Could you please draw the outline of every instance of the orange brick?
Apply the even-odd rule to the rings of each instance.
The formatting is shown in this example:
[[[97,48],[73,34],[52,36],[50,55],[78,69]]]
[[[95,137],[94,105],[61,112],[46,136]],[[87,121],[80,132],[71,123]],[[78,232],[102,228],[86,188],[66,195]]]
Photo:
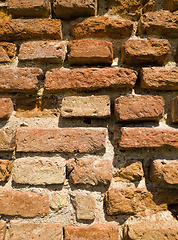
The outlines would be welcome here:
[[[3,63],[8,62],[12,62],[12,59],[15,57],[16,53],[16,49],[17,49],[15,44],[6,42],[0,42],[0,62]]]
[[[6,119],[10,117],[14,109],[13,108],[13,104],[11,99],[9,98],[0,98],[0,118]]]
[[[12,161],[6,160],[0,160],[0,181],[8,181],[11,173],[13,164]]]
[[[172,11],[174,11],[178,10],[178,0],[166,0],[165,3],[165,9]]]

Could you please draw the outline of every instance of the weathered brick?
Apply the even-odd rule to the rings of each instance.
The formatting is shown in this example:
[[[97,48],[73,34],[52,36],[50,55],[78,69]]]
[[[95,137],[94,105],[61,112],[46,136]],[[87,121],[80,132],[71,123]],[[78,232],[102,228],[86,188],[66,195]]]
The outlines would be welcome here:
[[[178,148],[178,130],[176,129],[166,129],[158,127],[159,128],[137,128],[139,127],[131,128],[124,127],[120,129],[115,128],[115,140],[119,139],[119,142],[120,148],[158,148],[163,147]]]
[[[11,189],[1,189],[0,192],[0,214],[4,215],[13,216],[18,215],[16,216],[29,217],[34,217],[39,215],[42,216],[47,215],[49,211],[49,197],[48,195],[44,195],[32,192],[29,192],[15,191]]]
[[[50,13],[50,1],[48,0],[28,0],[8,0],[8,7],[7,7],[10,14],[12,14],[13,18],[24,17],[49,17]]]
[[[89,193],[83,193],[79,192],[81,193],[72,194],[71,196],[73,204],[76,210],[76,213],[77,219],[84,220],[84,219],[89,220],[93,220],[95,217],[95,211],[96,205],[94,197]]]
[[[112,43],[107,41],[94,39],[86,39],[82,40],[74,40],[69,42],[67,47],[68,49],[68,60],[71,65],[101,65],[105,64],[109,65],[112,63],[113,59],[113,48]]]
[[[172,38],[177,38],[178,32],[178,16],[177,12],[170,13],[172,12],[165,10],[160,10],[158,11],[152,12],[148,12],[141,16],[141,17],[138,23],[138,31],[140,35],[145,35],[143,34],[150,35],[158,35],[167,37]]]
[[[149,11],[153,11],[154,8],[155,0],[107,0],[107,4],[109,9],[109,14],[120,15],[124,17],[125,18],[129,18],[133,20],[138,20],[142,14],[143,13]]]
[[[178,235],[178,228],[177,221],[172,219],[166,220],[159,218],[161,219],[152,219],[137,221],[130,222],[125,225],[124,232],[124,240],[132,239],[133,240],[146,240],[150,239],[154,240],[158,239],[165,240],[174,239],[176,240]]]
[[[6,119],[10,117],[14,109],[13,108],[13,104],[11,99],[9,98],[0,98],[0,118],[2,119]]]
[[[175,97],[172,101],[171,109],[171,113],[172,121],[173,123],[177,123],[178,121],[178,97]]]
[[[9,233],[9,240],[20,240],[18,239],[24,240],[28,239],[39,240],[62,240],[63,233],[62,224],[60,223],[47,223],[27,222],[22,222],[15,220],[11,221],[10,220]]]
[[[43,71],[41,69],[37,68],[0,68],[0,91],[15,92],[35,92],[39,89],[38,88],[39,79],[42,79],[43,75]]]
[[[13,19],[5,22],[1,20],[0,25],[0,41],[11,41],[27,39],[51,39],[49,38],[56,39],[62,39],[62,24],[60,20],[58,19]]]
[[[88,96],[84,97],[76,96],[67,97],[63,98],[62,102],[61,115],[63,117],[88,117],[101,118],[105,118],[110,116],[110,97],[105,95],[103,96]]]
[[[178,0],[166,0],[165,3],[165,9],[172,11],[174,11],[178,10]]]
[[[178,160],[173,161],[169,160],[153,160],[155,161],[151,161],[150,166],[150,177],[151,181],[155,182],[159,184],[169,184],[171,185],[178,184]]]
[[[0,239],[3,240],[5,239],[6,231],[6,222],[2,220],[0,220]]]
[[[66,226],[65,229],[65,239],[68,240],[94,240],[92,239],[98,240],[102,239],[103,240],[118,240],[118,227],[117,225],[113,223],[114,224],[95,224],[88,226],[84,227]]]
[[[65,163],[63,159],[59,158],[46,158],[42,157],[37,159],[27,158],[23,158],[15,160],[13,165],[13,169],[12,178],[14,182],[22,184],[40,185],[53,184],[61,184],[64,182],[65,178]]]
[[[15,147],[14,141],[13,141],[12,137],[8,135],[5,131],[1,130],[0,131],[0,151],[13,151]]]
[[[66,53],[65,52],[65,43],[57,40],[54,41],[50,40],[48,41],[31,41],[22,43],[22,44],[20,47],[18,58],[20,61],[33,60],[44,61],[57,63],[61,63],[64,61]]]
[[[93,186],[102,184],[106,185],[109,184],[112,178],[112,162],[109,160],[96,161],[92,158],[80,158],[82,159],[73,160],[75,159],[69,160],[67,162],[67,170],[69,174],[69,181],[73,184],[86,184],[93,185]]]
[[[130,69],[122,68],[79,68],[77,69],[53,69],[47,72],[44,86],[46,91],[51,92],[56,92],[66,90],[74,90],[78,91],[89,90],[99,90],[103,88],[111,89],[126,88],[133,88],[136,82],[137,78],[137,72]]]
[[[0,181],[8,181],[12,170],[12,161],[6,160],[0,160]]]
[[[93,153],[99,151],[104,151],[106,146],[106,128],[27,128],[23,127],[18,129],[16,135],[17,152],[56,152],[77,153],[77,152],[84,153]]]
[[[133,31],[133,22],[122,18],[115,18],[107,16],[96,16],[98,17],[93,17],[87,18],[83,20],[78,20],[71,22],[70,26],[70,30],[71,34],[76,38],[74,39],[89,38],[93,37],[102,38],[110,38],[119,39],[126,38],[131,36]]]
[[[125,96],[122,96],[116,99],[115,100],[115,112],[116,120],[119,121],[149,120],[159,120],[163,117],[164,113],[164,99],[160,96],[140,95],[129,95]]]
[[[51,208],[55,211],[57,211],[62,208],[65,207],[69,206],[70,204],[65,194],[64,195],[62,191],[55,191],[54,193],[53,191],[52,198],[52,199],[50,203],[50,208]]]
[[[80,0],[69,1],[63,0],[54,0],[53,3],[53,7],[54,13],[57,18],[65,19],[69,19],[79,17],[85,17],[89,16],[96,15],[97,7],[97,0],[84,0],[86,1]]]
[[[16,51],[17,49],[15,44],[6,42],[0,42],[0,63],[12,62],[12,58],[14,58],[16,54]]]
[[[127,41],[122,45],[121,50],[121,59],[122,63],[133,66],[152,65],[165,65],[167,61],[170,50],[170,45],[168,41],[169,40],[163,39],[150,38],[148,39],[131,39]]]
[[[147,89],[164,90],[178,90],[178,69],[177,67],[173,68],[165,67],[153,67],[151,68],[142,68],[140,72],[141,88]]]
[[[144,212],[149,209],[151,211],[156,212],[162,210],[161,206],[157,206],[155,202],[153,200],[153,195],[149,192],[144,189],[138,188],[129,188],[131,189],[124,188],[126,189],[118,188],[112,188],[107,191],[105,198],[106,214],[109,215],[116,215],[129,214],[127,215],[143,214],[144,216]]]

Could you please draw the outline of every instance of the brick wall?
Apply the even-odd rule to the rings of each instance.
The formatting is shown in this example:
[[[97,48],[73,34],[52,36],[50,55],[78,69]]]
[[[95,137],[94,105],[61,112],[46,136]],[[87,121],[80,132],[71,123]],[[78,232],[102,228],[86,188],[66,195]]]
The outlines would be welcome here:
[[[161,240],[178,239],[178,90],[178,0],[85,0],[35,0],[0,0],[0,218],[0,240],[38,239],[45,240],[139,240],[157,239]]]

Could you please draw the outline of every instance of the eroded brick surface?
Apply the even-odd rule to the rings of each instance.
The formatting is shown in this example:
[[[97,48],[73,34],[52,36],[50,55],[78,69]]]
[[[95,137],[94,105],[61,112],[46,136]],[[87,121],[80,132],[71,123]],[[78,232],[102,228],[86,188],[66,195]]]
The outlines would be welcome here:
[[[6,231],[6,222],[2,220],[0,222],[0,239],[3,240],[5,239]]]
[[[74,35],[75,39],[77,39],[93,37],[104,38],[109,38],[120,39],[130,37],[132,33],[133,29],[133,22],[122,18],[116,18],[105,16],[96,16],[98,17],[93,17],[87,18],[83,20],[78,20],[71,22],[70,27],[70,31],[73,37]]]
[[[60,223],[46,223],[22,222],[15,220],[11,221],[10,222],[9,232],[10,238],[8,239],[13,240],[20,240],[18,239],[24,240],[28,239],[41,240],[62,240],[63,238],[63,233],[62,224]]]
[[[12,100],[9,98],[0,98],[0,118],[3,119],[8,119],[11,115],[14,109],[13,106]]]
[[[130,69],[120,68],[86,68],[88,69],[82,68],[78,68],[76,69],[52,69],[46,73],[46,78],[44,86],[46,91],[51,92],[56,92],[64,90],[74,90],[78,91],[89,90],[98,90],[104,88],[110,89],[127,88],[133,88],[135,84],[137,77],[137,72]],[[65,79],[65,81],[62,80]]]
[[[9,135],[6,131],[2,130],[0,132],[0,151],[13,151],[15,148],[15,144],[13,140],[13,137]]]
[[[28,217],[43,216],[48,214],[49,210],[49,196],[31,192],[13,191],[15,190],[9,189],[5,190],[1,189],[0,192],[0,214],[4,215],[13,216],[18,215],[16,216]]]
[[[8,181],[11,174],[13,164],[12,161],[6,160],[0,160],[0,181]]]
[[[128,95],[126,96],[122,96],[116,99],[115,100],[115,112],[116,120],[119,121],[123,121],[152,120],[158,120],[163,117],[164,111],[164,99],[160,96],[140,95]]]
[[[54,152],[77,153],[93,153],[99,151],[104,151],[106,146],[106,129],[102,128],[26,128],[24,127],[17,130],[16,138],[17,150],[19,152]]]
[[[122,45],[121,52],[121,59],[122,63],[133,66],[155,65],[165,65],[167,61],[170,49],[170,45],[168,40],[164,39],[148,38],[150,39],[132,39],[127,41]]]
[[[76,40],[70,41],[67,47],[68,49],[68,60],[71,65],[102,65],[104,64],[109,65],[112,63],[113,59],[113,47],[111,42],[102,40],[90,39],[86,39],[82,40]]]
[[[177,123],[178,121],[178,97],[174,97],[176,98],[172,99],[171,112],[172,122]]]
[[[89,96],[83,97],[77,96],[67,97],[63,98],[62,102],[61,115],[63,117],[88,117],[101,118],[105,118],[110,116],[110,97],[105,95],[103,96]]]
[[[79,17],[83,17],[95,15],[97,10],[97,0],[88,0],[84,1],[80,0],[69,1],[63,0],[54,0],[53,3],[54,13],[57,18],[65,19],[69,19]]]
[[[116,224],[93,224],[93,225],[85,227],[81,227],[67,226],[65,228],[65,239],[68,240],[90,240],[94,239],[98,240],[102,239],[103,240],[118,240],[118,228]]]
[[[16,45],[12,43],[4,42],[0,42],[0,63],[12,62],[12,60],[15,56],[16,54]]]

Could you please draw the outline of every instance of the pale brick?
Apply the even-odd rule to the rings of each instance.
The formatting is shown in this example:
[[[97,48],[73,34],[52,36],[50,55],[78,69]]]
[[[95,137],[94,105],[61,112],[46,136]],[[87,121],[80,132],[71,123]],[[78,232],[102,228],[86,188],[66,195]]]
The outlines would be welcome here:
[[[114,224],[95,224],[88,226],[84,227],[66,226],[65,229],[65,239],[68,240],[94,240],[92,239],[99,240],[118,240],[118,227],[117,225],[113,223]]]
[[[0,192],[0,214],[4,215],[13,216],[18,215],[16,216],[27,217],[34,217],[39,215],[42,216],[47,215],[49,211],[49,196],[36,193],[30,192],[15,191],[11,189],[1,189]]]
[[[86,1],[80,0],[67,1],[65,0],[53,0],[53,5],[54,13],[57,18],[65,19],[69,19],[79,17],[85,17],[93,15],[96,15],[97,7],[97,0],[84,0]]]
[[[147,89],[164,90],[178,90],[178,69],[177,67],[173,68],[165,67],[154,67],[150,68],[142,68],[141,73],[140,71],[141,88]]]
[[[26,222],[22,222],[15,220],[11,221],[10,220],[9,235],[10,236],[9,240],[20,240],[18,239],[25,240],[31,240],[29,239],[38,240],[62,240],[63,238],[63,233],[62,224],[60,223],[48,223]]]
[[[12,168],[12,161],[6,160],[0,160],[0,181],[8,181],[11,174]]]
[[[148,38],[150,39],[131,39],[127,41],[122,45],[121,50],[121,59],[122,63],[133,66],[154,65],[158,65],[158,66],[166,64],[170,50],[170,45],[168,40],[164,39]]]
[[[101,118],[105,118],[110,116],[110,97],[105,95],[106,96],[88,96],[84,97],[76,96],[67,97],[63,98],[62,102],[61,115],[63,117],[88,117]]]
[[[150,166],[150,177],[151,181],[155,182],[159,184],[163,184],[178,185],[178,160],[173,161],[169,160],[153,160],[155,161],[151,161]]]
[[[92,90],[108,89],[129,88],[133,88],[136,82],[137,78],[137,72],[130,69],[122,68],[78,68],[76,69],[53,69],[47,72],[44,86],[46,91],[51,92],[56,92],[66,90],[77,90],[75,91]]]
[[[62,208],[65,207],[69,206],[70,204],[66,195],[61,191],[62,192],[58,191],[54,191],[56,192],[53,192],[52,197],[52,199],[50,203],[50,208],[51,208],[55,211],[57,211]]]
[[[95,217],[95,211],[96,205],[94,197],[89,193],[80,193],[82,192],[74,194],[71,195],[73,204],[76,210],[76,213],[77,219],[82,220],[93,220]]]
[[[69,181],[73,184],[87,184],[95,186],[96,185],[102,184],[106,185],[109,184],[112,178],[112,162],[109,160],[96,161],[92,158],[80,158],[82,159],[73,160],[75,159],[69,160],[67,162],[67,170],[69,173]]]
[[[6,232],[6,222],[2,220],[0,220],[0,238],[1,240],[5,240]]]
[[[9,136],[5,131],[1,130],[0,131],[0,151],[13,151],[15,148],[15,144],[12,138],[12,136]]]
[[[116,99],[115,102],[115,112],[116,120],[119,121],[128,121],[147,120],[154,120],[158,121],[163,117],[164,113],[164,104],[165,106],[164,99],[160,96],[139,95],[129,95],[125,96],[122,96]]]
[[[12,178],[14,182],[22,184],[38,185],[55,184],[61,184],[64,182],[65,178],[65,163],[63,159],[61,158],[46,158],[42,157],[37,159],[29,158],[23,158],[15,160],[13,164],[13,169]]]
[[[178,10],[178,0],[166,0],[165,3],[165,9],[172,11],[174,11]]]
[[[167,240],[172,239],[177,240],[178,238],[178,228],[177,221],[172,219],[166,220],[165,220],[161,218],[159,219],[152,219],[137,221],[129,222],[125,225],[124,230],[124,240],[132,239],[133,240],[146,240],[150,239],[155,240],[159,239],[162,240]]]
[[[171,109],[171,113],[172,121],[173,123],[177,123],[178,121],[178,97],[175,97],[172,101]]]
[[[0,118],[3,119],[8,119],[11,115],[14,109],[13,108],[13,104],[11,99],[9,98],[0,98]]]
[[[31,41],[22,43],[22,45],[20,46],[18,58],[21,61],[34,60],[41,61],[45,61],[55,63],[61,63],[64,61],[65,57],[65,43],[57,40],[53,41],[51,40],[49,41]]]
[[[126,189],[120,188],[116,188],[116,187],[108,190],[105,197],[106,214],[109,215],[121,215],[125,214],[132,215],[140,214],[144,215],[145,211],[149,210],[153,212],[164,210],[161,206],[157,206],[155,202],[153,200],[153,195],[149,192],[144,189],[138,188],[124,188]]]
[[[13,18],[24,17],[49,17],[50,13],[50,1],[48,0],[12,0],[8,0],[8,10],[11,15],[12,13]]]
[[[62,39],[62,24],[60,20],[56,19],[12,19],[8,21],[1,21],[0,24],[0,41],[11,41],[27,39]]]
[[[39,80],[42,79],[43,75],[43,71],[41,69],[37,68],[0,68],[0,91],[15,92],[36,92],[38,89]]]
[[[0,63],[12,62],[12,60],[16,55],[16,51],[17,49],[15,44],[6,42],[0,42]]]
[[[102,40],[92,39],[86,39],[82,40],[74,40],[69,42],[67,47],[68,49],[68,60],[71,65],[108,65],[112,64],[113,58],[113,47],[111,42]]]
[[[120,148],[171,148],[178,148],[178,130],[176,129],[166,129],[158,127],[159,128],[143,128],[139,127],[131,128],[123,127],[120,129],[115,128],[115,140],[119,140],[119,144]]]
[[[164,36],[170,38],[177,38],[178,32],[178,16],[177,12],[170,13],[172,12],[165,10],[160,10],[158,11],[152,12],[148,12],[141,16],[141,17],[138,23],[138,31],[140,35],[145,35],[143,34],[150,35],[157,35]]]
[[[108,16],[96,16],[98,17],[93,17],[87,18],[83,20],[78,20],[71,22],[70,26],[70,30],[71,34],[76,38],[74,39],[89,38],[95,37],[98,38],[110,38],[119,39],[126,38],[131,36],[133,31],[133,22],[122,18],[115,18]]]
[[[77,153],[93,153],[99,151],[104,151],[106,146],[106,128],[27,128],[23,127],[18,129],[16,136],[17,152],[54,152]]]

